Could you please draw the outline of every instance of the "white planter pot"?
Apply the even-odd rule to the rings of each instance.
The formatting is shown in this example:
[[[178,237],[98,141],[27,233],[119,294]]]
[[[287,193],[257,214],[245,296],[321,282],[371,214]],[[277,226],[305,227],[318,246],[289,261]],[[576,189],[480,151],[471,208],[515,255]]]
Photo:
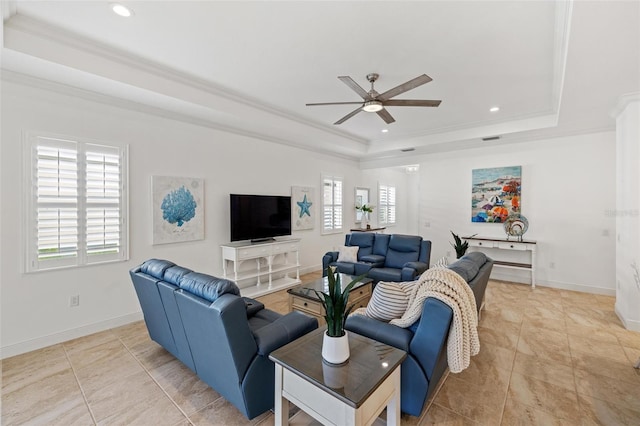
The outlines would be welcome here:
[[[323,337],[322,356],[325,361],[331,364],[341,364],[347,361],[350,355],[348,336],[348,332],[345,332],[345,335],[341,337],[330,337],[325,333]]]

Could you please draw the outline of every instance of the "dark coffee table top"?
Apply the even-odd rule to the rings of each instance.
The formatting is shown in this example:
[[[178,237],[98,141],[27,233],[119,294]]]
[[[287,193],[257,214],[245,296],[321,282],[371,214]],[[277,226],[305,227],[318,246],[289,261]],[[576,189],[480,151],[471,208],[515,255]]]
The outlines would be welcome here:
[[[319,300],[313,290],[328,292],[328,277],[323,277],[308,283],[304,283],[298,286],[289,289],[286,291],[290,294],[313,300]],[[341,287],[343,289],[356,277],[340,273]],[[360,287],[373,281],[371,278],[365,277],[353,287],[352,291]]]
[[[338,366],[331,365],[324,362],[321,355],[323,336],[327,327],[322,327],[272,352],[269,357],[273,361],[322,389],[350,406],[358,408],[385,379],[399,366],[406,356],[406,352],[349,331],[350,358],[345,364]]]

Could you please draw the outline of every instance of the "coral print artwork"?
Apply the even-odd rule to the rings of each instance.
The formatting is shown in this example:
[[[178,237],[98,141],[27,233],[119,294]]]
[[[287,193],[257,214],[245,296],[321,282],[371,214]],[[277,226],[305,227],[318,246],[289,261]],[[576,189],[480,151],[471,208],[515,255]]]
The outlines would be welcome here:
[[[511,166],[509,167],[502,167],[472,170],[472,222],[489,223],[504,223],[508,216],[512,214],[519,214],[521,210],[521,166]]]
[[[202,179],[174,177],[154,176],[152,180],[153,208],[153,244],[161,244],[204,239],[204,183]]]

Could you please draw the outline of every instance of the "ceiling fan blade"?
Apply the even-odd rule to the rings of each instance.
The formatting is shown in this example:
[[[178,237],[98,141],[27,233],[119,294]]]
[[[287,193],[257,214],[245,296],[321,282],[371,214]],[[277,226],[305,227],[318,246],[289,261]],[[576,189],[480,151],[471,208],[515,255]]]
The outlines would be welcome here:
[[[384,106],[406,106],[427,107],[437,107],[441,104],[441,100],[395,100],[391,99],[393,100],[388,100],[383,102]]]
[[[340,119],[334,123],[334,125],[338,125],[341,124],[350,118],[354,116],[358,113],[362,111],[362,108],[360,107]]]
[[[377,100],[384,101],[405,92],[432,81],[430,77],[425,74],[422,75],[404,83],[389,90],[383,93],[376,98]]]
[[[357,93],[360,96],[365,100],[370,100],[371,98],[366,90],[364,89],[354,81],[351,77],[347,76],[339,76],[338,78],[344,83]]]
[[[361,101],[357,101],[355,102],[338,102],[318,103],[308,103],[304,105],[309,106],[313,106],[332,105],[342,105],[357,104],[361,105],[364,103]]]
[[[377,112],[378,116],[379,116],[388,124],[395,122],[395,119],[391,116],[387,110],[383,108],[383,109]]]

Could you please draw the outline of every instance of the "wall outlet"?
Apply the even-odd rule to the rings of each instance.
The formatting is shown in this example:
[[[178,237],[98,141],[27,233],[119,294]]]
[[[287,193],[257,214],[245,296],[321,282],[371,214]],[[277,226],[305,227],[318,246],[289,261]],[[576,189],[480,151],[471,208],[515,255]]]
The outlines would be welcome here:
[[[555,269],[555,262],[550,262],[549,265],[550,269]]]
[[[75,307],[79,306],[80,301],[79,299],[79,295],[72,295],[69,300],[69,306],[71,307]]]
[[[608,237],[610,234],[609,229],[603,229],[602,232],[602,236],[604,237]]]
[[[427,222],[424,223],[424,227],[427,228],[428,228],[432,225],[429,224],[431,223],[427,221]]]
[[[451,252],[449,251],[446,252],[446,256],[447,258],[451,257]]]

